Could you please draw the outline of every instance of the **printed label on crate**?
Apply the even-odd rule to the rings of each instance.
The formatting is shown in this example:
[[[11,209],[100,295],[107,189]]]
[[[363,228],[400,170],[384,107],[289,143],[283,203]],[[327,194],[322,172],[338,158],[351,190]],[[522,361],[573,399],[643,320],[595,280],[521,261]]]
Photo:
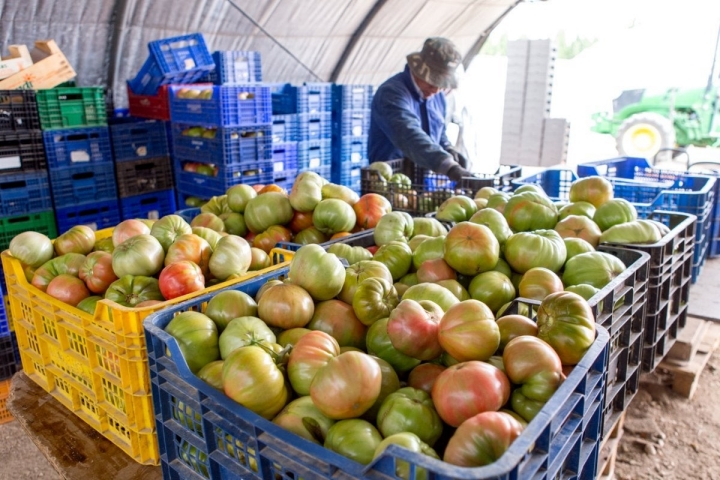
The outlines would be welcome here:
[[[157,220],[160,218],[159,211],[157,210],[152,210],[147,213],[147,218],[151,220]]]
[[[355,136],[362,136],[363,134],[363,126],[361,125],[354,125],[352,129],[352,135]]]
[[[92,222],[83,224],[91,228],[92,230],[97,231],[98,227],[96,222]]]
[[[86,163],[90,161],[90,157],[89,153],[85,150],[76,150],[71,152],[70,153],[70,157],[71,163]]]
[[[0,170],[15,168],[21,168],[21,156],[11,156],[9,157],[4,157],[0,158]]]
[[[273,171],[276,172],[280,172],[284,170],[285,163],[284,161],[282,162],[275,162],[273,167]]]
[[[361,153],[357,152],[353,152],[351,155],[351,163],[358,163],[362,161],[362,157]]]
[[[249,62],[247,57],[239,57],[235,59],[234,64],[235,72],[236,76],[239,76],[239,80],[248,81],[250,77],[250,73]]]
[[[360,169],[355,169],[351,170],[351,177],[359,177],[361,173]]]
[[[196,67],[196,64],[193,58],[186,58],[184,61],[184,65],[186,70],[192,69]]]
[[[321,165],[321,159],[319,158],[312,158],[309,163],[310,167],[308,167],[313,169],[315,168],[319,168]]]

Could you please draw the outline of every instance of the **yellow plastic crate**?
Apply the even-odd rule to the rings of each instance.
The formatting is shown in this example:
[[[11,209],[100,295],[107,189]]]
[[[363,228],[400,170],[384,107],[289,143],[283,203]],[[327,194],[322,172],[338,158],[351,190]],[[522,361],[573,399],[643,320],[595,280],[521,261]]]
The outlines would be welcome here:
[[[14,418],[7,408],[7,404],[6,403],[9,396],[10,390],[11,378],[0,382],[0,424],[7,423],[14,420]]]
[[[182,297],[144,308],[126,308],[108,300],[99,300],[95,313],[91,315],[51,297],[27,282],[20,262],[5,251],[0,256],[5,274],[14,326],[24,371],[34,381],[69,409],[140,463],[156,465],[159,460],[147,359],[147,352],[142,323],[146,317],[157,311],[207,293],[221,289],[288,265],[294,252],[276,249],[271,252],[274,266]],[[98,239],[111,237],[113,228],[95,232]]]
[[[14,332],[14,327],[10,306],[9,296],[5,296],[4,298],[5,308],[5,312],[10,332]]]

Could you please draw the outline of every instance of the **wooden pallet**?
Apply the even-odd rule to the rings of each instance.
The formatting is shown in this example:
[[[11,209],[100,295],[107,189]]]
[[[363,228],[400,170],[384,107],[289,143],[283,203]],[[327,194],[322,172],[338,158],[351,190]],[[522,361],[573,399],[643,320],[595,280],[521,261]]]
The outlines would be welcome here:
[[[52,88],[75,77],[76,73],[54,40],[37,40],[34,48],[30,53],[34,64],[0,81],[0,90],[29,89],[43,89]]]
[[[657,370],[660,375],[665,377],[662,382],[670,384],[675,392],[689,399],[693,397],[698,385],[701,374],[713,353],[720,345],[720,324],[694,318],[688,318],[688,324],[665,359],[659,364]]]
[[[618,419],[609,436],[604,439],[600,449],[598,473],[597,480],[613,480],[618,449],[624,430],[624,424],[626,412],[623,412]]]

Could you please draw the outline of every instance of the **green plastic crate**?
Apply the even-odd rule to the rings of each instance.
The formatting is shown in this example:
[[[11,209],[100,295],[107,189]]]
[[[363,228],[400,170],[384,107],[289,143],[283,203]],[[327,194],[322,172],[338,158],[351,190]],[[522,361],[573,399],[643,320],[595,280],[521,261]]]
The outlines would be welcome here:
[[[37,101],[42,130],[87,126],[96,126],[107,125],[107,116],[104,91],[103,87],[83,87],[79,88],[56,88],[37,91]]]
[[[44,212],[10,217],[4,217],[0,218],[0,251],[6,250],[9,246],[11,240],[17,235],[26,231],[34,231],[42,233],[46,235],[51,239],[57,237],[57,233],[54,210]]]

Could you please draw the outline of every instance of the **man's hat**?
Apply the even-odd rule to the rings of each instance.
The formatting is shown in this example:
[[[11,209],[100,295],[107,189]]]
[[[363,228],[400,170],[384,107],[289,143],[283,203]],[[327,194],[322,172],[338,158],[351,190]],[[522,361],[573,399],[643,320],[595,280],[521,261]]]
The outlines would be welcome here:
[[[462,68],[462,59],[461,55],[451,40],[439,37],[433,37],[427,39],[424,44],[421,52],[416,52],[407,56],[407,60],[409,67],[413,74],[434,86],[441,88],[457,88],[458,84],[458,75]]]

